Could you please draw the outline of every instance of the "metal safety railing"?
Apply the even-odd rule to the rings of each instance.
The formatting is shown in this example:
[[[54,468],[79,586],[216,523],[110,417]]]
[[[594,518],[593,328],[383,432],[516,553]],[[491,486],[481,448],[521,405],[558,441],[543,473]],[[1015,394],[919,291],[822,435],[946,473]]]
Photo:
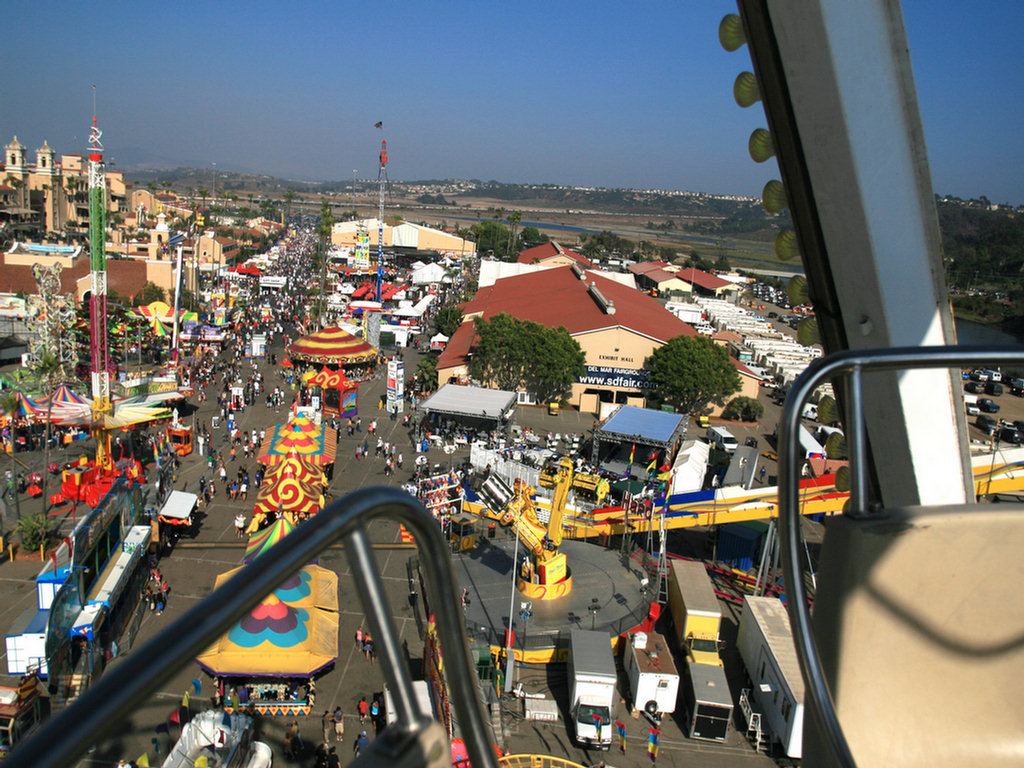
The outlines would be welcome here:
[[[481,709],[463,621],[456,592],[454,574],[447,547],[436,521],[418,501],[396,488],[376,487],[358,491],[338,500],[300,526],[151,640],[115,665],[79,699],[10,753],[4,768],[42,768],[71,766],[92,746],[121,727],[134,711],[182,666],[194,660],[280,584],[330,546],[343,540],[354,573],[357,591],[374,633],[385,681],[392,694],[397,719],[358,761],[363,764],[420,766],[450,763],[449,750],[435,742],[444,735],[434,721],[417,711],[413,689],[366,528],[373,520],[390,519],[403,524],[414,536],[447,667],[450,695],[472,764],[481,768],[497,768],[496,757]]]
[[[856,764],[836,714],[835,707],[822,667],[812,629],[804,581],[799,502],[799,475],[801,464],[799,433],[803,406],[818,386],[845,378],[848,385],[847,421],[845,425],[851,476],[849,514],[860,517],[869,516],[867,446],[864,421],[863,374],[867,372],[935,368],[959,369],[978,366],[1024,364],[1024,349],[1003,347],[965,347],[914,347],[840,352],[813,362],[792,386],[784,407],[779,426],[779,516],[782,545],[783,572],[787,591],[787,607],[808,699],[807,706],[816,714],[824,742],[838,766],[853,768]]]

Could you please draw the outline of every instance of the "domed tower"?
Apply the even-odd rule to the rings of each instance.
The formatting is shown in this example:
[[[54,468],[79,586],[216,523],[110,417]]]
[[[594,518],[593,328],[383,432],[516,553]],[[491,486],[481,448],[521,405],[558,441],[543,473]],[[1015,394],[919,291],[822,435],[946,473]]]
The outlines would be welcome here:
[[[26,160],[26,147],[19,142],[15,135],[12,142],[5,146],[5,172],[10,175],[14,175],[21,177],[25,175],[27,171]]]
[[[55,164],[55,153],[53,149],[48,146],[48,142],[44,139],[44,145],[36,150],[37,162],[37,173],[44,175],[50,176],[54,175],[56,171]]]

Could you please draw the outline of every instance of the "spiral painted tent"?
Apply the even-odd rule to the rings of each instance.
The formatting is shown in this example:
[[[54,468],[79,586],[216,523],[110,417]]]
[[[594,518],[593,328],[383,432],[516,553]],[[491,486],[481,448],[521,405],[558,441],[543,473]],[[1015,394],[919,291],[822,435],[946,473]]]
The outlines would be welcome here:
[[[330,427],[317,425],[306,417],[297,417],[286,424],[277,426],[268,434],[261,447],[256,460],[264,464],[270,464],[294,456],[301,457],[319,465],[331,464],[335,459],[336,451],[336,430]]]
[[[332,365],[348,365],[368,362],[376,359],[378,352],[376,348],[338,327],[334,326],[303,337],[289,345],[286,350],[291,360]]]
[[[254,506],[254,515],[264,515],[279,511],[291,516],[298,515],[308,515],[316,513],[322,507],[323,493],[321,483],[306,483],[294,478],[282,478],[268,482],[265,478],[258,491]]]
[[[324,567],[309,565],[283,583],[196,659],[200,665],[213,676],[240,677],[268,676],[281,677],[309,677],[331,664],[337,658],[339,624],[337,575]],[[219,575],[214,583],[217,589],[247,565]]]
[[[320,465],[305,457],[296,455],[289,455],[270,464],[266,470],[263,479],[263,483],[272,483],[284,478],[294,478],[303,483],[312,484],[322,484],[324,480],[324,474]]]

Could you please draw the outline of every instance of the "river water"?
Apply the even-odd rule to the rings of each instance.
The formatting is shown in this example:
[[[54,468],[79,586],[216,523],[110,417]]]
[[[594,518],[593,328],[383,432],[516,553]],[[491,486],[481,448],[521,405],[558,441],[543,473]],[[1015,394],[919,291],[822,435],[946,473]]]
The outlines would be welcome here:
[[[1007,346],[1021,345],[1024,339],[1005,332],[995,327],[964,320],[956,320],[955,324],[957,331],[958,344],[965,346],[1000,345]]]

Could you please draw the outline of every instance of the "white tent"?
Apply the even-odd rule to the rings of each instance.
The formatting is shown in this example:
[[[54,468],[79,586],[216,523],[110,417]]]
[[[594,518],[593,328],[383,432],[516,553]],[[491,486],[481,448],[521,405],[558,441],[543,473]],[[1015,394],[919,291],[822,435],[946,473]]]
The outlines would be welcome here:
[[[443,266],[433,262],[411,272],[410,277],[412,284],[417,285],[436,283],[441,282],[445,274],[445,270]]]

